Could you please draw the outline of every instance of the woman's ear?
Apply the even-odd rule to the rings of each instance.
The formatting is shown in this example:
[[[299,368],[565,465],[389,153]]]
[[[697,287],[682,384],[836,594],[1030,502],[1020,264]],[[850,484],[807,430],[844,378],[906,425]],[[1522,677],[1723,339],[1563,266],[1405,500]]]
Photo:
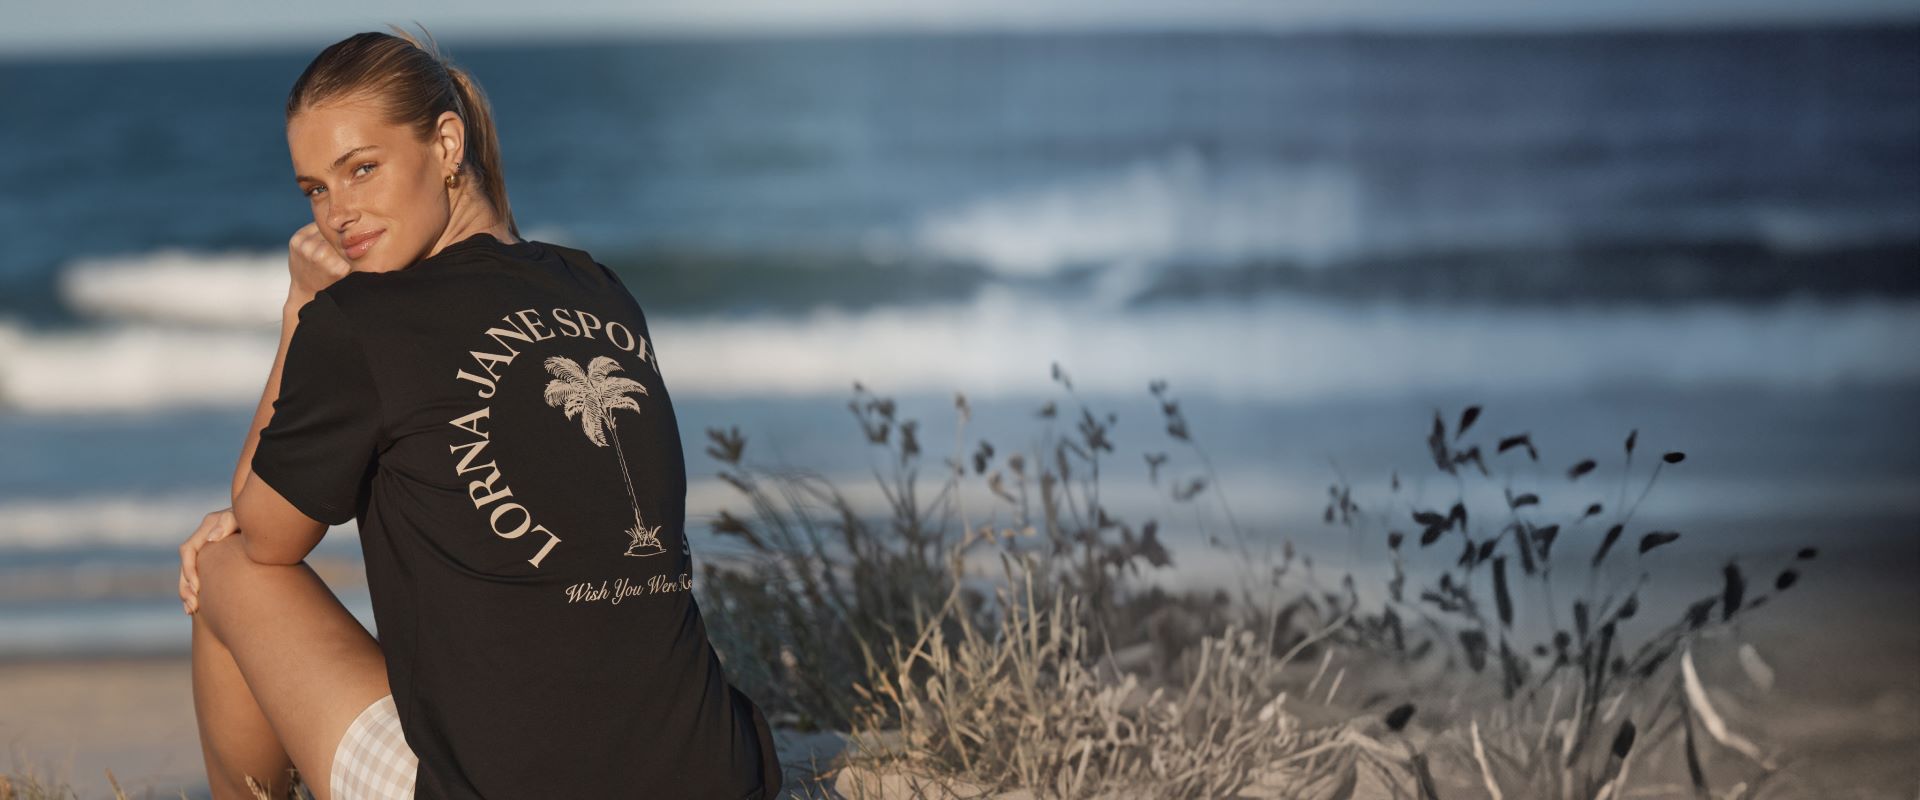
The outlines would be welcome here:
[[[437,120],[435,131],[436,150],[435,155],[449,172],[455,169],[464,156],[464,124],[456,112],[444,111]]]

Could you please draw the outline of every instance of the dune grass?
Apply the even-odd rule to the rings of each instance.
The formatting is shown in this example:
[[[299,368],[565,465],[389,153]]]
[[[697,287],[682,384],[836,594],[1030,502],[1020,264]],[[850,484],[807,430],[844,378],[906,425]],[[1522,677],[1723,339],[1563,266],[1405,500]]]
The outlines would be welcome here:
[[[1058,364],[1052,374],[1064,396],[1039,408],[1040,444],[1019,453],[965,437],[971,410],[958,394],[953,450],[925,481],[919,424],[858,383],[849,406],[867,443],[887,454],[875,476],[889,505],[886,519],[866,520],[840,489],[811,473],[750,467],[739,430],[709,430],[709,451],[751,511],[722,514],[713,528],[745,545],[747,560],[707,564],[703,600],[735,679],[787,725],[850,731],[846,764],[810,788],[824,794],[1089,797],[1347,796],[1620,798],[1651,790],[1715,797],[1763,797],[1789,760],[1742,735],[1718,709],[1694,651],[1733,652],[1756,686],[1771,681],[1770,668],[1738,640],[1737,621],[1794,586],[1813,548],[1772,564],[1756,587],[1742,559],[1726,561],[1719,589],[1677,609],[1647,607],[1654,564],[1682,534],[1634,522],[1641,501],[1686,455],[1667,451],[1637,472],[1638,431],[1624,435],[1615,487],[1601,488],[1599,458],[1575,458],[1525,486],[1501,462],[1522,462],[1541,475],[1541,455],[1526,431],[1486,437],[1479,406],[1434,418],[1426,449],[1457,494],[1449,506],[1419,506],[1403,498],[1397,471],[1386,497],[1368,507],[1344,478],[1330,485],[1323,522],[1384,546],[1391,577],[1365,592],[1350,572],[1329,587],[1283,532],[1243,528],[1168,384],[1153,382],[1169,449],[1145,456],[1150,482],[1202,520],[1190,535],[1226,552],[1238,571],[1233,585],[1213,594],[1174,597],[1138,579],[1173,562],[1157,520],[1122,520],[1100,501],[1099,474],[1112,469],[1114,415],[1088,407]],[[1541,495],[1581,498],[1584,511],[1566,520],[1542,511]]]

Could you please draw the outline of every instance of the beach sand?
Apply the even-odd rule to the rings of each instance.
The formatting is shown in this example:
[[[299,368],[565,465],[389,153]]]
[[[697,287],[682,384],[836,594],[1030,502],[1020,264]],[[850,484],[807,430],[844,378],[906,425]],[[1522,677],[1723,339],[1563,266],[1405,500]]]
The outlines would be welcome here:
[[[70,782],[82,798],[110,796],[105,770],[111,768],[120,785],[137,798],[141,787],[151,787],[156,797],[177,797],[183,787],[192,798],[206,796],[206,781],[192,703],[189,662],[183,657],[126,659],[46,660],[0,665],[0,735],[8,749],[7,773],[24,775],[30,766],[36,777]]]
[[[193,710],[188,659],[176,657],[55,659],[0,664],[0,739],[8,744],[8,756],[0,770],[13,777],[31,774],[44,781],[69,784],[81,798],[112,797],[107,769],[130,796],[209,798]],[[783,730],[776,733],[782,758],[796,770],[808,770],[816,762],[823,770],[843,747],[843,737],[831,732],[811,733]]]

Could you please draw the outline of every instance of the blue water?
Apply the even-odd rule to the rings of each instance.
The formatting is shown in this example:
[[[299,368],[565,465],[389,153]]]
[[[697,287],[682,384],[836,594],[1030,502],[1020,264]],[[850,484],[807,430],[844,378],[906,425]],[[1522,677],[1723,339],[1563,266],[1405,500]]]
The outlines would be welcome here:
[[[952,392],[968,392],[977,414],[962,453],[984,436],[1004,451],[1037,434],[1055,360],[1095,404],[1118,412],[1115,496],[1139,515],[1163,514],[1182,574],[1201,581],[1224,574],[1196,522],[1174,523],[1145,479],[1143,452],[1168,447],[1146,384],[1170,379],[1243,519],[1338,554],[1349,546],[1317,523],[1335,470],[1378,484],[1396,469],[1431,500],[1450,484],[1429,479],[1423,440],[1433,412],[1481,402],[1501,432],[1533,431],[1549,465],[1510,465],[1517,477],[1556,475],[1580,456],[1609,457],[1628,430],[1691,456],[1647,502],[1658,525],[1698,531],[1714,547],[1792,548],[1812,533],[1867,554],[1920,532],[1920,457],[1912,411],[1920,402],[1920,104],[1920,24],[1871,28],[1508,35],[967,34],[603,41],[521,46],[445,44],[485,87],[497,111],[513,208],[526,236],[583,247],[622,273],[648,313],[688,446],[692,525],[734,503],[703,453],[707,426],[741,425],[754,455],[861,483],[873,463],[844,404],[858,379],[920,415],[930,475],[953,446]],[[245,429],[272,360],[288,236],[312,217],[291,178],[280,108],[311,52],[0,61],[0,551],[0,655],[174,648],[185,639],[150,632],[172,610],[173,547],[224,498]],[[320,552],[353,563],[358,547],[344,528]],[[696,530],[695,549],[721,555],[731,544]]]
[[[840,267],[907,262],[1006,276],[1052,275],[1131,262],[1238,270],[1345,265],[1374,270],[1351,291],[1531,296],[1607,286],[1595,273],[1643,274],[1644,247],[1661,251],[1665,285],[1633,285],[1640,295],[1771,297],[1802,289],[1831,294],[1914,293],[1920,207],[1920,25],[1867,28],[1544,35],[955,35],[589,42],[511,47],[449,43],[453,56],[475,73],[496,105],[513,206],[523,229],[551,230],[637,274],[666,273],[646,289],[717,308],[795,290],[771,279],[700,293],[679,273],[805,262]],[[0,233],[0,296],[8,313],[60,315],[44,304],[52,276],[74,257],[184,246],[273,250],[308,216],[288,165],[281,106],[310,52],[199,57],[0,62]],[[816,303],[859,294],[839,285],[801,298]],[[1313,272],[1254,283],[1314,286]]]

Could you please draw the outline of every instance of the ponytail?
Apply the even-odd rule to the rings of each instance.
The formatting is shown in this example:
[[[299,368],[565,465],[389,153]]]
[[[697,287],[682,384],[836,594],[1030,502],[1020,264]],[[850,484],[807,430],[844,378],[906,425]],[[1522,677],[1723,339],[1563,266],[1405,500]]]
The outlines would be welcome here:
[[[466,138],[461,171],[463,181],[476,180],[483,196],[516,240],[522,238],[510,208],[493,112],[484,91],[470,73],[445,57],[423,25],[421,38],[390,24],[398,36],[380,32],[362,32],[331,45],[312,61],[294,84],[285,106],[289,123],[300,111],[336,98],[363,97],[374,103],[380,115],[390,124],[410,127],[421,142],[434,136],[436,119],[449,110],[459,115],[465,127]]]
[[[499,216],[506,221],[514,238],[521,238],[511,212],[499,155],[499,145],[490,104],[483,90],[465,69],[443,60],[443,64],[455,89],[466,130],[465,163],[480,181],[483,193]]]

